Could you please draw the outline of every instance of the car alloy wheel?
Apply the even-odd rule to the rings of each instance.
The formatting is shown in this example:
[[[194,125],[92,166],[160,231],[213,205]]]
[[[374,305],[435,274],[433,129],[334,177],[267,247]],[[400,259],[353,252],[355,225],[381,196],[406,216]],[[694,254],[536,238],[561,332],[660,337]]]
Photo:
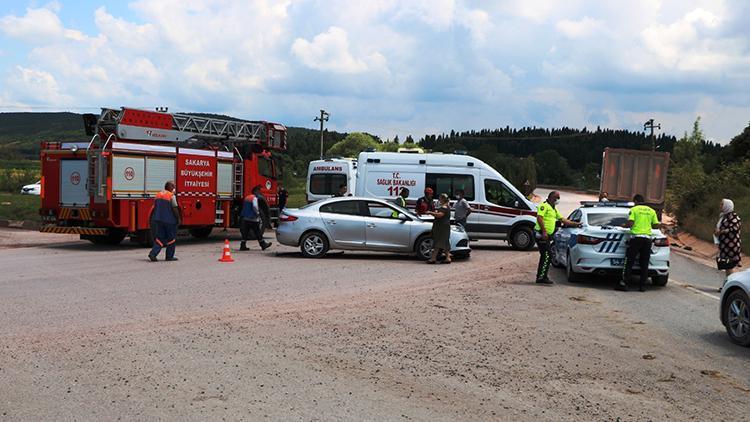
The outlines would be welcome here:
[[[304,236],[301,243],[301,247],[303,254],[308,257],[321,257],[327,252],[328,248],[327,240],[325,239],[323,235],[317,232],[313,232],[308,234]]]
[[[745,346],[750,345],[750,304],[747,295],[739,290],[732,293],[725,304],[726,326],[729,336],[734,342]]]
[[[431,256],[434,244],[432,237],[424,237],[419,240],[417,247],[417,253],[419,258],[423,260],[428,260]]]

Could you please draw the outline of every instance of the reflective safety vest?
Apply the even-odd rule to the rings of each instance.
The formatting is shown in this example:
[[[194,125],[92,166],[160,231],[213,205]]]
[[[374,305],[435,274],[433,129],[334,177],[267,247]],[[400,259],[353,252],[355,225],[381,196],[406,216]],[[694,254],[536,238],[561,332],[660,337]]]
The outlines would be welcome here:
[[[157,194],[154,203],[153,221],[168,224],[177,224],[177,219],[174,213],[172,200],[173,200],[174,195],[171,191],[163,190]]]
[[[241,213],[241,218],[248,220],[257,220],[258,216],[258,213],[253,204],[256,199],[255,195],[251,194],[244,197],[243,207]]]
[[[405,200],[401,195],[397,196],[395,203],[403,208],[406,208],[406,202]],[[392,213],[392,217],[394,218],[398,218],[399,212],[397,211],[393,211]]]

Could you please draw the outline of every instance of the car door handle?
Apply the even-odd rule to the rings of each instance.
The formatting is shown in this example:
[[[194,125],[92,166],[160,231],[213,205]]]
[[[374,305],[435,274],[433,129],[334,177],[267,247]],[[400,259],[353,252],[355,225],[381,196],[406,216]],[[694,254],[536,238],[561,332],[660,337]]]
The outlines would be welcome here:
[[[368,223],[367,226],[369,228],[375,228],[376,226],[376,224],[372,223]]]
[[[334,220],[329,220],[328,223],[332,225],[335,225],[336,223],[336,221]]]

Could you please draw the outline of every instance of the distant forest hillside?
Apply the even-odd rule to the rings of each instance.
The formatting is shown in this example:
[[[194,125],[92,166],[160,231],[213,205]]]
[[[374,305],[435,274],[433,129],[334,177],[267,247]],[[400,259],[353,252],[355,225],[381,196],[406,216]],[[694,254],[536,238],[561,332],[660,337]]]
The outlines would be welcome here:
[[[607,147],[639,149],[651,149],[651,139],[642,132],[596,128],[596,130],[565,128],[555,129],[506,127],[498,129],[490,129],[425,136],[418,142],[424,149],[441,152],[451,152],[463,150],[495,167],[520,188],[528,180],[533,188],[537,183],[597,188],[602,151]],[[59,113],[0,113],[0,155],[4,160],[37,159],[40,140],[55,139],[66,141],[87,139],[84,132],[81,114],[63,112]],[[320,152],[319,131],[312,129],[290,127],[288,134],[289,151],[281,156],[285,164],[285,179],[289,182],[305,176],[309,162],[318,158]],[[657,150],[672,152],[677,141],[674,136],[661,134],[656,139]],[[346,137],[346,133],[325,131],[325,151]],[[723,147],[703,141],[701,148],[706,157],[720,157]],[[706,170],[711,171],[720,163],[718,158],[713,162],[706,162]]]

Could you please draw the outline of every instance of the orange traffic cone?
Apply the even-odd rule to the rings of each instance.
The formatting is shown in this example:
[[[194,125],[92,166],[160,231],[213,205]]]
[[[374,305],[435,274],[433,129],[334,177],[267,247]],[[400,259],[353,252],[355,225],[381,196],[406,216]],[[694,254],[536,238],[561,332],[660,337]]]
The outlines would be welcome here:
[[[225,239],[225,243],[223,249],[222,257],[217,261],[221,262],[234,262],[234,259],[232,258],[228,239]]]

